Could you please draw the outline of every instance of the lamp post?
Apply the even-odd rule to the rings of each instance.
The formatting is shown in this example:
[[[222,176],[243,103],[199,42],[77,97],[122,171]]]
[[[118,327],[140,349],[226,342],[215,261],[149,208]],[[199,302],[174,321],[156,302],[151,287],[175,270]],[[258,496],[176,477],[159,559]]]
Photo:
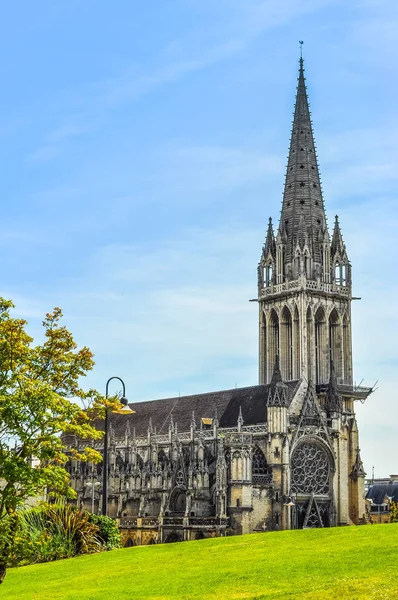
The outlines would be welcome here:
[[[109,411],[107,410],[105,414],[104,433],[104,442],[103,465],[103,475],[102,498],[102,513],[105,517],[107,515],[108,493],[107,487],[108,479],[108,439],[109,417]],[[122,408],[111,412],[119,414],[132,414],[136,412],[129,408],[127,399],[125,395],[125,385],[123,380],[119,377],[114,376],[114,377],[109,378],[106,384],[106,398],[108,398],[109,383],[115,379],[121,382],[123,388],[122,397],[120,401],[123,406]]]
[[[290,529],[294,529],[293,524],[292,512],[296,505],[292,496],[289,496],[285,499],[289,500],[283,504],[287,507],[288,515],[290,523],[289,522],[290,528]]]

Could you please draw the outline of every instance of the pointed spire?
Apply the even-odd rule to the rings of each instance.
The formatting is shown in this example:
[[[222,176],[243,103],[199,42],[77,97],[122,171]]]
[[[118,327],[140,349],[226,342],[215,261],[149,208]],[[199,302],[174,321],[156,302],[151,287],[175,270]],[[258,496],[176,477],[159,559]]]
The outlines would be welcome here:
[[[335,216],[335,221],[332,238],[331,247],[332,259],[338,252],[342,259],[345,254],[345,247],[340,227],[338,216]]]
[[[263,256],[265,260],[270,254],[274,259],[276,254],[275,249],[275,238],[273,228],[272,219],[270,216],[269,221],[268,228],[265,243],[263,249]]]
[[[279,229],[282,235],[286,235],[285,248],[285,259],[286,265],[292,262],[294,257],[294,244],[298,237],[300,223],[303,219],[308,235],[309,249],[315,262],[321,263],[321,245],[318,240],[319,234],[319,229],[325,226],[326,220],[312,127],[304,75],[304,62],[301,56],[294,116],[291,137],[282,208]]]
[[[239,413],[237,423],[238,432],[241,432],[242,427],[244,423],[242,412],[242,409],[240,404],[239,409]]]
[[[196,429],[196,426],[195,415],[194,411],[192,411],[191,424],[191,429],[194,430]]]
[[[359,447],[357,447],[356,452],[356,459],[351,472],[350,477],[355,480],[359,477],[363,477],[363,479],[366,475],[366,473],[364,470],[363,463],[362,461]]]
[[[287,407],[289,403],[288,400],[287,389],[287,385],[283,383],[282,376],[280,368],[279,359],[279,355],[276,355],[275,365],[269,388],[267,403],[268,407],[276,406],[280,406]]]
[[[277,353],[275,361],[274,369],[271,381],[271,385],[274,385],[278,383],[282,382],[282,377],[280,369],[280,365],[279,356]]]

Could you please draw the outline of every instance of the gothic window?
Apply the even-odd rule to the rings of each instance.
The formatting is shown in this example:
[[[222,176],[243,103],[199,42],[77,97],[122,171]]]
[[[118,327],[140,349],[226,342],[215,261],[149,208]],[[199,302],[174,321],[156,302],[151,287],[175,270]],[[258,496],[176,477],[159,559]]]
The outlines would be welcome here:
[[[319,445],[314,443],[306,442],[299,445],[293,454],[291,464],[291,488],[292,492],[302,494],[329,494],[330,490],[330,462],[326,450]]]
[[[327,342],[326,338],[327,334],[326,321],[324,309],[320,306],[315,315],[315,369],[316,383],[326,383],[327,376],[326,373],[326,367],[329,363],[329,357],[326,356],[327,350]]]
[[[344,371],[343,375],[344,379],[344,383],[351,384],[351,346],[350,325],[349,318],[345,315],[343,323],[343,365]]]
[[[268,346],[267,351],[267,379],[266,383],[268,383],[271,379],[277,355],[279,355],[279,320],[276,311],[272,308],[269,321],[267,341]]]
[[[168,461],[167,456],[164,450],[162,449],[161,449],[158,454],[158,463],[164,467],[167,463]]]
[[[296,305],[294,310],[293,333],[293,355],[294,365],[293,374],[293,378],[299,379],[300,375],[300,342],[299,315],[297,306]]]
[[[341,285],[341,273],[340,264],[336,262],[334,272],[335,270],[335,281],[337,285]]]
[[[336,309],[333,309],[330,315],[329,320],[329,345],[330,357],[333,361],[337,377],[341,377],[342,365],[341,366],[342,348],[342,344],[341,325],[339,316]]]
[[[253,453],[252,460],[252,480],[253,484],[267,484],[271,483],[271,478],[272,476],[268,468],[267,462],[263,453],[260,448],[256,446]]]
[[[172,493],[170,499],[170,509],[172,513],[177,514],[184,514],[186,507],[186,495],[185,491],[180,488],[175,488]]]
[[[346,284],[346,266],[344,263],[341,267],[341,285],[345,286]]]
[[[281,356],[280,354],[283,379],[288,381],[293,379],[292,375],[293,359],[292,330],[292,320],[290,310],[285,306],[282,312],[281,325]]]
[[[261,315],[261,362],[260,366],[262,371],[261,383],[265,383],[268,381],[267,372],[267,329],[266,318],[264,312],[262,312]]]
[[[313,381],[314,375],[313,371],[314,359],[313,354],[314,354],[313,331],[313,324],[312,313],[310,307],[308,307],[306,316],[307,334],[307,358],[308,378]]]
[[[268,264],[267,271],[267,282],[268,286],[272,281],[273,273],[273,266],[271,262]]]
[[[272,283],[273,277],[273,265],[272,261],[269,261],[267,265],[263,268],[263,278],[264,286],[267,287]]]

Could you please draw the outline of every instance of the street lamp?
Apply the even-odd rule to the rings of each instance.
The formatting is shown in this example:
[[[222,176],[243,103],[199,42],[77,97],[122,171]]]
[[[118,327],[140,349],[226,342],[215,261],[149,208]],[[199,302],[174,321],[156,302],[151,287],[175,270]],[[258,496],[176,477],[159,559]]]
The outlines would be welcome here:
[[[287,510],[288,510],[288,514],[290,517],[290,529],[293,529],[292,524],[293,526],[293,520],[292,515],[293,507],[297,506],[296,505],[292,496],[288,496],[286,499],[289,501],[287,502],[286,503],[285,501],[284,506],[288,507]]]
[[[123,389],[122,397],[120,401],[123,406],[119,409],[114,411],[106,411],[105,415],[104,434],[104,443],[103,466],[102,507],[102,513],[105,517],[107,514],[108,493],[107,489],[108,469],[108,437],[109,417],[108,419],[109,412],[126,415],[135,413],[135,411],[129,408],[127,399],[125,395],[125,385],[122,379],[118,377],[110,377],[106,384],[106,398],[108,398],[109,383],[115,379],[121,382]]]

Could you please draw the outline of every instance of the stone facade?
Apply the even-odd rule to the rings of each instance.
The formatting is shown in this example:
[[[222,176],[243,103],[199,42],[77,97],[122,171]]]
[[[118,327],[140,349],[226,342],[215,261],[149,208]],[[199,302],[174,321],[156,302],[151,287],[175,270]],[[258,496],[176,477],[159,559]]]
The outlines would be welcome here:
[[[351,328],[351,268],[337,217],[331,238],[328,231],[305,83],[303,63],[301,58],[295,110],[280,221],[276,234],[270,221],[258,269],[259,347],[259,386],[134,404],[135,415],[130,416],[110,415],[109,458],[109,515],[118,519],[127,545],[158,543],[214,536],[293,528],[333,526],[365,521],[364,472],[360,455],[354,403],[367,397],[372,389],[353,387]],[[102,480],[102,466],[71,462],[68,466],[79,503],[89,510],[99,511],[102,491],[92,483]]]

